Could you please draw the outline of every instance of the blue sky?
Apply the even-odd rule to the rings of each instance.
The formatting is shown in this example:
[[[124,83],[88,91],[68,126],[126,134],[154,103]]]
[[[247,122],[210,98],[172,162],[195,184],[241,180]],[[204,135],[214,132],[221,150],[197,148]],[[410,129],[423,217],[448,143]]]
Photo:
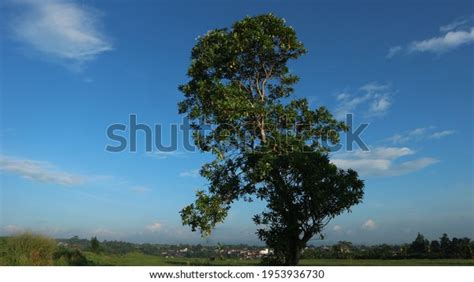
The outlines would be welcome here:
[[[313,106],[326,105],[338,118],[353,112],[355,124],[369,123],[362,136],[370,152],[340,150],[330,157],[339,167],[357,169],[366,183],[365,200],[350,213],[334,219],[325,231],[327,243],[345,239],[358,243],[404,242],[412,240],[418,231],[434,239],[446,231],[449,235],[474,237],[473,125],[473,79],[474,13],[471,1],[418,1],[364,2],[354,3],[338,1],[267,1],[251,2],[199,1],[41,1],[19,0],[2,2],[0,21],[0,87],[1,92],[0,109],[0,233],[5,235],[27,229],[59,237],[82,236],[143,242],[258,243],[251,217],[263,208],[263,203],[236,203],[225,224],[220,225],[210,238],[202,239],[180,223],[179,210],[193,200],[195,191],[206,184],[195,171],[213,156],[194,152],[187,152],[181,147],[174,153],[145,153],[143,136],[139,137],[138,152],[109,153],[104,148],[112,142],[106,136],[107,126],[116,123],[129,124],[129,114],[135,113],[140,123],[163,125],[165,141],[169,139],[169,125],[182,122],[175,105],[183,98],[176,86],[185,82],[191,49],[197,37],[214,28],[226,27],[245,16],[271,12],[284,18],[296,31],[309,52],[289,66],[301,79],[294,96],[308,98]]]

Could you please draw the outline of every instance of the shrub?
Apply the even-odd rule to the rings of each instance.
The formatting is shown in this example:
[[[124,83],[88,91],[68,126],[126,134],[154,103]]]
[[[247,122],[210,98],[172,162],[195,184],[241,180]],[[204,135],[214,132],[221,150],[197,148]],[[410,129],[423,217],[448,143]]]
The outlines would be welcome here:
[[[6,239],[5,245],[3,262],[7,265],[34,266],[47,265],[53,265],[53,254],[56,248],[56,241],[46,237],[29,233],[25,233],[19,235],[13,236]]]
[[[58,246],[56,250],[53,255],[55,265],[79,266],[82,266],[91,265],[91,264],[82,253],[81,251],[77,249],[73,249],[62,246]]]

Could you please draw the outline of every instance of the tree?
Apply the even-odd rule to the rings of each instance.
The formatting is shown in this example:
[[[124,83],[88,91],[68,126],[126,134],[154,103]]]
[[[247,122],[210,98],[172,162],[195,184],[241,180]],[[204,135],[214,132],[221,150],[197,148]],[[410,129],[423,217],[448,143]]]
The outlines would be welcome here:
[[[371,246],[369,250],[370,258],[375,259],[389,259],[393,257],[394,255],[394,247],[386,244],[382,244],[382,245]]]
[[[454,258],[459,258],[468,259],[472,258],[472,251],[470,245],[470,239],[468,238],[459,238],[459,239],[454,237],[452,240],[450,248],[450,256]]]
[[[254,222],[261,227],[257,232],[260,239],[266,242],[268,246],[274,249],[274,264],[297,265],[301,252],[312,237],[321,232],[331,219],[343,212],[345,208],[357,203],[362,195],[362,182],[357,179],[357,174],[353,171],[347,172],[339,169],[334,165],[330,163],[326,155],[315,152],[310,153],[300,152],[286,155],[271,156],[271,168],[262,181],[263,186],[258,192],[258,196],[267,202],[267,210],[254,217]],[[248,174],[254,178],[253,171]]]
[[[348,129],[344,123],[336,120],[325,107],[310,109],[306,99],[290,99],[294,84],[298,81],[298,77],[290,73],[287,64],[290,60],[300,57],[306,50],[293,29],[285,24],[284,20],[270,14],[253,17],[247,17],[235,23],[231,29],[216,29],[199,38],[191,53],[192,62],[188,70],[189,82],[179,87],[186,97],[179,105],[179,112],[189,118],[196,146],[202,151],[214,153],[216,159],[202,167],[200,173],[210,182],[207,191],[198,191],[196,202],[184,208],[181,212],[183,224],[190,225],[193,231],[200,229],[203,236],[209,235],[214,226],[224,220],[232,204],[238,200],[252,201],[256,198],[267,202],[267,210],[253,218],[259,226],[258,236],[274,249],[274,264],[297,265],[302,250],[310,239],[321,232],[331,219],[361,202],[363,195],[363,184],[354,170],[340,170],[328,160],[328,146],[339,143],[339,133]]]
[[[352,254],[351,254],[353,247],[352,243],[351,242],[343,241],[339,241],[337,244],[332,246],[332,251],[336,256],[337,258],[341,259],[345,259],[352,258]]]
[[[100,249],[100,244],[99,240],[95,237],[92,237],[90,243],[91,247],[91,251],[95,253],[99,253]]]
[[[440,256],[441,248],[440,244],[438,240],[432,240],[430,244],[430,252],[434,257],[438,257]]]
[[[409,248],[409,253],[419,256],[423,254],[424,254],[428,253],[429,247],[429,241],[425,239],[425,238],[422,234],[418,233],[416,238],[411,244]]]
[[[447,258],[451,257],[451,241],[446,233],[444,233],[440,239],[440,247],[443,258]]]

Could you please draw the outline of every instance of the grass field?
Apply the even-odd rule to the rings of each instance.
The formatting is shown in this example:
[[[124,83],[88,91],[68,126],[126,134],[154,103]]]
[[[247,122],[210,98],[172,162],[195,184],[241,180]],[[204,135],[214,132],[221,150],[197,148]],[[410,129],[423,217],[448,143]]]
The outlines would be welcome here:
[[[212,261],[208,259],[190,258],[167,258],[156,256],[146,255],[139,253],[131,253],[124,255],[111,255],[97,254],[86,252],[85,254],[87,258],[97,265],[140,266],[221,266],[254,266],[259,265],[260,260],[216,260]],[[305,259],[300,261],[300,265],[311,266],[448,266],[446,265],[461,266],[474,265],[474,259],[438,259],[434,260],[426,259],[385,260],[360,260],[338,259]]]
[[[251,260],[229,259],[217,259],[213,260],[206,258],[168,258],[160,256],[148,255],[138,252],[134,252],[121,255],[111,255],[103,253],[96,254],[92,252],[84,251],[83,255],[69,252],[65,254],[75,254],[67,259],[64,255],[58,258],[54,258],[55,252],[59,250],[53,250],[51,246],[56,246],[56,243],[50,239],[40,236],[34,236],[30,234],[10,238],[9,241],[0,237],[0,265],[90,265],[113,266],[259,266],[261,262],[257,259]],[[474,259],[411,259],[389,260],[365,259],[304,259],[300,261],[300,265],[307,266],[446,266],[450,265],[455,266],[474,266]],[[49,252],[44,251],[46,246],[50,246]],[[38,251],[43,249],[43,254]]]

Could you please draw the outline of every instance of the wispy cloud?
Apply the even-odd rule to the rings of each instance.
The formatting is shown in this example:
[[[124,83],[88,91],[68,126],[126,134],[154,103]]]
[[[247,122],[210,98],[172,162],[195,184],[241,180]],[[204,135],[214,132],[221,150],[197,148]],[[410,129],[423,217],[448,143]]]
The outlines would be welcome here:
[[[90,231],[90,232],[93,236],[97,236],[103,238],[113,238],[118,236],[119,234],[120,236],[119,232],[114,231],[106,228],[100,227],[95,229]]]
[[[439,139],[453,134],[456,132],[453,130],[442,130],[444,131],[435,132],[430,135],[430,138]]]
[[[11,173],[32,181],[52,184],[64,186],[77,186],[86,184],[89,186],[106,188],[107,187],[118,187],[137,193],[146,193],[152,191],[152,189],[146,186],[140,185],[130,185],[128,181],[123,180],[112,175],[87,174],[87,175],[75,173],[67,172],[48,162],[21,158],[18,158],[0,154],[0,172]],[[101,200],[108,200],[91,194],[82,194],[84,195]]]
[[[394,143],[405,143],[409,141],[416,140],[424,139],[426,136],[427,131],[431,128],[425,127],[421,128],[417,128],[403,133],[397,134],[394,135],[388,138],[386,139]]]
[[[180,151],[172,151],[168,152],[160,151],[156,151],[154,152],[150,152],[146,153],[146,156],[158,159],[167,159],[173,157],[184,157],[185,155],[185,153]]]
[[[406,143],[410,141],[419,141],[429,139],[440,139],[456,133],[456,130],[448,130],[436,131],[434,125],[429,127],[424,127],[418,128],[405,132],[394,135],[386,139],[386,140],[391,142],[395,144],[401,144]]]
[[[0,233],[8,235],[13,235],[15,234],[24,232],[25,230],[24,228],[16,225],[7,225],[0,228],[2,232]]]
[[[472,27],[468,30],[451,31],[443,35],[420,41],[412,42],[408,48],[408,52],[427,52],[436,53],[440,54],[457,48],[463,45],[470,44],[474,42],[474,27]]]
[[[461,17],[446,25],[440,27],[440,32],[447,32],[460,28],[465,28],[470,26],[474,20],[474,15],[470,15],[472,16]]]
[[[415,151],[409,148],[405,147],[378,147],[368,151],[357,150],[349,153],[344,153],[341,155],[349,155],[356,158],[363,159],[387,159],[391,160],[396,159],[401,157],[415,154]]]
[[[388,111],[392,104],[392,96],[393,92],[390,85],[373,82],[365,85],[359,88],[359,91],[353,94],[347,91],[337,94],[336,97],[338,104],[335,113],[336,117],[340,119],[345,117],[346,114],[351,113],[357,110],[362,110],[367,117],[382,116]]]
[[[198,177],[199,175],[199,171],[201,170],[197,169],[193,169],[193,170],[184,171],[179,174],[180,177]]]
[[[441,34],[427,39],[414,41],[403,47],[401,46],[395,46],[390,48],[386,57],[391,58],[397,54],[403,52],[407,54],[423,52],[428,52],[438,54],[446,53],[462,46],[474,43],[474,16],[461,18],[439,28]]]
[[[145,229],[151,232],[157,232],[161,230],[162,228],[162,224],[158,222],[155,222],[153,223],[146,226],[145,225]]]
[[[395,176],[410,173],[427,167],[438,162],[438,160],[431,158],[420,158],[408,161],[400,162],[397,160],[406,156],[414,155],[416,153],[412,149],[405,147],[379,147],[368,151],[357,150],[352,152],[340,153],[336,153],[331,159],[332,162],[339,167],[345,169],[353,169],[363,176]]]
[[[369,219],[363,223],[361,227],[362,229],[370,231],[375,230],[377,227],[377,225],[374,220],[370,219]]]
[[[87,180],[86,176],[70,173],[59,170],[54,166],[47,162],[24,159],[17,159],[2,155],[0,155],[0,170],[5,171],[19,175],[27,179],[43,182],[69,186],[72,185],[78,185],[83,183]]]
[[[112,50],[112,43],[100,29],[101,23],[100,21],[101,15],[97,10],[81,5],[76,4],[70,1],[50,0],[40,1],[22,0],[13,2],[18,5],[21,5],[20,14],[15,17],[11,24],[11,28],[15,36],[21,41],[30,46],[35,50],[53,59],[58,60],[66,65],[76,68],[81,68],[85,63],[94,59],[101,53]]]
[[[400,46],[394,46],[390,48],[389,47],[388,54],[386,56],[387,58],[391,58],[393,57],[401,51],[404,49]]]

